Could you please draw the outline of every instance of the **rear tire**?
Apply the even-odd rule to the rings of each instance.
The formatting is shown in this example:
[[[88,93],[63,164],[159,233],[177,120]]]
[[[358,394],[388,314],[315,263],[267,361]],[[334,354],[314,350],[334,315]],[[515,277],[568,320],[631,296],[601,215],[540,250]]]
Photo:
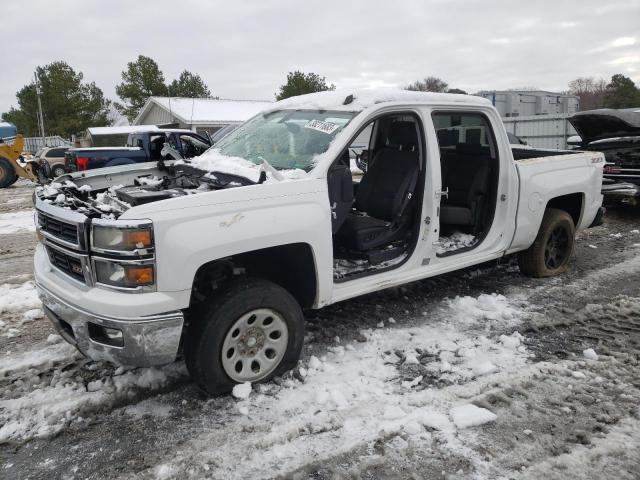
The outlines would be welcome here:
[[[567,270],[574,249],[575,231],[575,226],[572,218],[566,211],[562,210],[549,208],[545,212],[537,237],[529,249],[519,253],[518,258],[519,267],[522,273],[531,277],[540,278],[554,276],[562,273]]]
[[[201,389],[210,395],[219,395],[231,391],[234,385],[245,381],[256,382],[265,382],[295,367],[299,358],[304,338],[304,318],[299,304],[287,290],[269,281],[258,279],[241,279],[216,292],[215,297],[207,300],[194,309],[192,319],[186,333],[185,352],[186,365],[192,378]],[[277,325],[277,336],[273,326]]]
[[[58,165],[52,168],[52,178],[56,178],[65,174],[66,173],[65,170],[64,166]]]
[[[17,181],[17,175],[14,168],[10,162],[5,158],[0,158],[0,188],[6,188],[10,186]]]

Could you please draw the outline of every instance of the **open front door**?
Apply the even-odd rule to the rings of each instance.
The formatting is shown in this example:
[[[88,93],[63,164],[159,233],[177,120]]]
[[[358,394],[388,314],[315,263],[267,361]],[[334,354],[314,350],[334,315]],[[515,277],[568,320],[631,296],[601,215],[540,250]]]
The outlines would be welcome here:
[[[377,275],[398,267],[410,258],[418,242],[422,218],[422,205],[425,173],[423,128],[419,118],[415,113],[390,113],[379,116],[365,125],[341,156],[328,171],[329,197],[331,202],[334,254],[334,282],[350,281],[369,275]],[[364,151],[368,159],[365,172],[360,173],[355,167],[356,174],[352,175],[349,166],[349,151],[361,155]],[[369,132],[368,141],[362,145],[362,132]],[[352,190],[346,183],[347,175],[351,182]],[[346,208],[352,198],[352,204]],[[353,191],[353,197],[348,196]]]

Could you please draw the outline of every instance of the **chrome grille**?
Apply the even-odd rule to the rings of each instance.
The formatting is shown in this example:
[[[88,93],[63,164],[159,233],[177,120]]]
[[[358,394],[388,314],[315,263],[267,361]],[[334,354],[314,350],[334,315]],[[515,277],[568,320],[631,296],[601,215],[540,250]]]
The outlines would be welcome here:
[[[47,244],[46,249],[51,263],[57,268],[73,278],[86,284],[83,263],[79,257],[73,256],[59,249],[53,248]]]
[[[50,235],[55,239],[63,240],[76,246],[80,246],[80,235],[78,226],[75,224],[65,222],[53,217],[46,215],[41,212],[38,212],[38,221],[40,230]]]

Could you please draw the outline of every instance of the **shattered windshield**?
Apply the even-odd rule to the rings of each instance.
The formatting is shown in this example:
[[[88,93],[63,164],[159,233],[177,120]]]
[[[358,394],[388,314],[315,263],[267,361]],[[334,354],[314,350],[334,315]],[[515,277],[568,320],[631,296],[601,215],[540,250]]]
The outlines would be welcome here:
[[[281,110],[257,116],[226,136],[213,147],[225,156],[243,158],[259,166],[265,160],[278,170],[299,169],[309,172],[314,166],[314,157],[326,151],[338,132],[348,124],[358,112],[299,110]]]

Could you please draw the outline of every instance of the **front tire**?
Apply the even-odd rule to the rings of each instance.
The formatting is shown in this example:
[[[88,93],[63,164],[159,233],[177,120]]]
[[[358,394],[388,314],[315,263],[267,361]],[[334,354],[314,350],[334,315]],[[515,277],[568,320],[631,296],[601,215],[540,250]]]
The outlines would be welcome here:
[[[518,258],[519,267],[522,273],[528,276],[539,278],[554,276],[562,273],[567,270],[574,249],[575,227],[572,217],[564,210],[549,208],[545,212],[537,237],[529,249],[519,253]]]
[[[0,158],[0,188],[6,188],[10,186],[17,181],[17,175],[13,166],[6,158]]]
[[[205,301],[195,309],[186,334],[185,357],[187,367],[192,378],[200,388],[210,395],[218,395],[229,392],[235,384],[245,382],[265,382],[295,367],[301,352],[304,335],[304,318],[299,304],[287,290],[269,281],[258,279],[242,279],[234,282],[217,292],[215,297]]]

